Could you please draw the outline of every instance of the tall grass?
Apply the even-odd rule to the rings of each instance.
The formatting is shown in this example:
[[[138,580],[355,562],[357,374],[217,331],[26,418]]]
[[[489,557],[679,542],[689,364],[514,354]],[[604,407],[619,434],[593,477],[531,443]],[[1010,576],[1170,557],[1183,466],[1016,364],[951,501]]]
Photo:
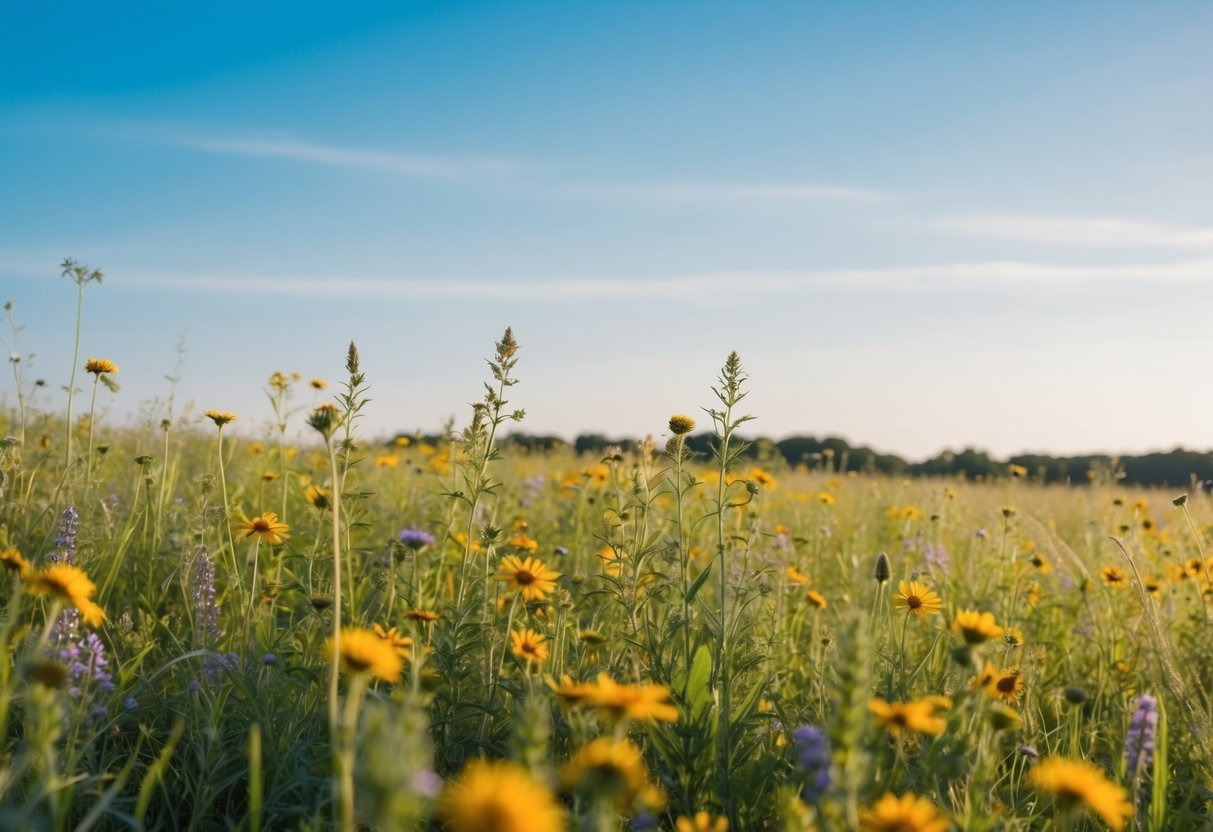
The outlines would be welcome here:
[[[362,437],[357,426],[375,372],[349,350],[345,390],[305,418],[314,431],[294,442],[289,433],[291,374],[273,373],[266,435],[252,414],[227,431],[186,410],[143,425],[109,425],[38,407],[20,372],[0,414],[0,542],[2,549],[0,636],[9,649],[0,667],[0,827],[51,829],[537,829],[799,829],[888,828],[911,805],[910,829],[1207,829],[1213,772],[1213,655],[1205,612],[1213,594],[1204,547],[1213,509],[1203,489],[1183,495],[1123,487],[1104,471],[1082,487],[1045,486],[1011,471],[995,480],[900,480],[846,471],[843,460],[810,459],[791,467],[741,439],[746,376],[735,353],[704,391],[716,454],[704,459],[687,452],[688,416],[674,422],[662,456],[654,438],[599,458],[520,449],[503,436],[527,393],[514,374],[525,357],[509,329],[491,350],[489,380],[467,423],[435,441]],[[269,501],[289,531],[281,542],[248,541],[249,560],[238,553],[232,523],[261,514]],[[1036,774],[1048,758],[1091,764],[1103,803]],[[57,592],[52,566],[71,561],[101,586]],[[903,580],[939,595],[935,615],[904,607]],[[1142,694],[1159,702],[1147,766],[1140,750]],[[109,448],[81,470],[71,451],[91,435]],[[96,627],[74,610],[93,600],[106,612]],[[984,631],[965,630],[966,612],[994,614]],[[381,634],[366,655],[350,655],[365,630]],[[79,527],[68,537],[58,519],[72,507]],[[468,765],[477,758],[511,761],[496,768]],[[78,300],[93,272],[80,271]]]

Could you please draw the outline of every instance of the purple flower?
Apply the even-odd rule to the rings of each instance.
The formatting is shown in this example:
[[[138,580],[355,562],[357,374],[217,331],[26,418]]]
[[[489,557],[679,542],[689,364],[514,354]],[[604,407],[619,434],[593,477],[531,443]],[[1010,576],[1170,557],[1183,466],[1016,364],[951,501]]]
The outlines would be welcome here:
[[[418,550],[426,546],[432,545],[436,542],[434,536],[427,532],[419,528],[411,527],[401,531],[398,536],[399,540],[407,547],[414,550]]]
[[[59,532],[55,540],[56,551],[50,554],[51,562],[73,564],[76,553],[79,518],[77,513],[73,507],[68,506],[59,518]]]
[[[801,798],[807,803],[816,803],[823,797],[830,784],[830,752],[828,740],[821,729],[812,725],[803,725],[792,731],[792,737],[796,744],[796,765],[806,783],[801,792]]]
[[[1018,752],[1022,755],[1029,758],[1034,759],[1039,758],[1039,752],[1034,746],[1028,745],[1023,745],[1018,748]]]
[[[1156,698],[1147,694],[1141,694],[1136,701],[1136,706],[1125,741],[1125,753],[1128,773],[1131,778],[1136,777],[1141,770],[1151,765],[1155,746],[1158,718],[1158,703]]]
[[[946,577],[950,568],[950,554],[942,543],[936,544],[929,542],[924,542],[922,549],[923,556],[926,564],[933,574]]]
[[[412,788],[418,794],[427,798],[436,798],[443,786],[443,780],[437,773],[429,769],[425,769],[414,773],[411,779]]]
[[[194,624],[195,634],[200,644],[204,646],[211,644],[219,637],[219,607],[216,600],[215,577],[215,567],[207,551],[204,547],[198,553],[193,571],[192,590],[192,597],[194,604]]]

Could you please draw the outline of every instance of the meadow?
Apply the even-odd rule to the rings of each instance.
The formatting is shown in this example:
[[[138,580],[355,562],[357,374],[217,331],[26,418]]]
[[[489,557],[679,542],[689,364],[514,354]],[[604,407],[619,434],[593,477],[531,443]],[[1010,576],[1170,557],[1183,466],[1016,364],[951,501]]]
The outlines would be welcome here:
[[[359,426],[375,381],[351,344],[344,379],[323,381],[267,367],[265,413],[176,412],[171,395],[138,424],[111,426],[95,421],[97,390],[118,385],[120,359],[79,357],[80,391],[66,413],[32,406],[18,365],[0,417],[0,589],[7,660],[0,664],[0,829],[442,829],[458,832],[549,832],[553,830],[1035,830],[1208,829],[1213,766],[1210,507],[1208,495],[1123,487],[1114,468],[1094,470],[1081,486],[1043,485],[1015,466],[995,478],[906,479],[843,471],[829,454],[797,464],[744,453],[746,369],[736,354],[704,368],[704,397],[680,414],[652,413],[653,435],[633,448],[590,457],[513,448],[502,438],[524,422],[525,354],[508,330],[491,353],[478,404],[442,439],[363,436]],[[714,454],[689,454],[685,437],[712,432]],[[268,421],[274,426],[258,437],[235,429]]]

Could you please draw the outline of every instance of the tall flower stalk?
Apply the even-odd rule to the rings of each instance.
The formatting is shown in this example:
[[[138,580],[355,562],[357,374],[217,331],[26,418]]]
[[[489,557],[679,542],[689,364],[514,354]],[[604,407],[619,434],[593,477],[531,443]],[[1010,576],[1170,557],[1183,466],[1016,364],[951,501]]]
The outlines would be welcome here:
[[[72,459],[73,401],[79,358],[82,323],[84,292],[85,286],[91,282],[101,283],[104,275],[99,269],[91,269],[86,265],[80,264],[68,257],[61,263],[61,276],[70,278],[76,283],[78,291],[74,345],[72,363],[72,368],[67,391],[67,401],[65,439],[65,467],[70,467]]]
[[[745,449],[746,443],[733,441],[736,428],[755,417],[734,415],[734,408],[748,395],[741,389],[746,379],[738,354],[732,351],[726,360],[719,378],[720,386],[712,388],[722,409],[706,409],[715,426],[717,437],[718,480],[715,507],[717,523],[717,551],[719,622],[714,671],[720,703],[718,715],[717,750],[720,792],[725,802],[731,825],[736,826],[736,807],[731,796],[732,765],[731,760],[731,694],[732,678],[729,654],[733,627],[729,617],[730,551],[726,529],[726,511],[730,507],[728,495],[728,473]]]
[[[489,463],[500,458],[496,442],[496,434],[501,425],[507,421],[519,422],[525,417],[525,411],[518,410],[507,413],[504,408],[508,403],[504,396],[507,389],[519,382],[510,375],[517,362],[516,355],[519,348],[511,328],[507,327],[501,341],[496,344],[495,357],[489,363],[496,387],[487,384],[484,400],[473,404],[473,417],[471,425],[464,431],[461,440],[468,460],[462,467],[461,476],[465,490],[454,494],[468,505],[468,513],[456,606],[461,607],[466,595],[468,568],[474,538],[473,534],[480,503],[485,495],[494,491],[497,486],[488,475]],[[484,570],[485,604],[486,619],[488,614],[489,592],[492,578],[491,547],[486,545]]]
[[[684,467],[689,455],[685,445],[685,437],[695,426],[693,418],[683,415],[673,415],[669,421],[669,429],[672,435],[666,446],[666,451],[672,462],[676,513],[676,543],[680,568],[684,659],[688,673],[692,659],[692,643],[690,613],[691,594],[690,569],[690,552],[685,537],[684,498],[686,485]]]
[[[238,418],[234,413],[209,410],[204,413],[205,417],[210,419],[217,427],[217,452],[224,511],[224,520],[233,567],[238,589],[242,592],[242,585],[231,526],[231,519],[225,471],[225,460],[223,450],[223,427]]]

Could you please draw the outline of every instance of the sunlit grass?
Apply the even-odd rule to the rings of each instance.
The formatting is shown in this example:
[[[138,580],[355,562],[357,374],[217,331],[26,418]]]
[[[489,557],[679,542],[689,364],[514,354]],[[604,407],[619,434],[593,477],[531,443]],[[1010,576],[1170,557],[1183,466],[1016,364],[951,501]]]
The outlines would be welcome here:
[[[829,455],[799,467],[741,440],[745,375],[737,355],[705,368],[703,418],[717,436],[714,458],[688,452],[693,417],[653,412],[654,435],[633,448],[580,458],[566,448],[529,452],[502,442],[507,426],[525,421],[525,351],[506,329],[467,423],[435,441],[360,436],[357,421],[375,377],[351,345],[343,391],[325,399],[325,383],[268,368],[266,414],[174,414],[146,426],[114,427],[37,407],[19,372],[16,405],[0,412],[0,590],[7,661],[0,663],[0,828],[334,828],[583,829],[1201,829],[1210,824],[1213,662],[1208,606],[1213,597],[1204,539],[1213,521],[1208,496],[1124,488],[1105,470],[1079,488],[1039,484],[1022,468],[990,480],[900,479],[841,471]],[[293,397],[306,385],[319,406],[296,408]],[[117,370],[109,360],[86,369],[98,381]],[[269,419],[264,437],[233,428]]]

